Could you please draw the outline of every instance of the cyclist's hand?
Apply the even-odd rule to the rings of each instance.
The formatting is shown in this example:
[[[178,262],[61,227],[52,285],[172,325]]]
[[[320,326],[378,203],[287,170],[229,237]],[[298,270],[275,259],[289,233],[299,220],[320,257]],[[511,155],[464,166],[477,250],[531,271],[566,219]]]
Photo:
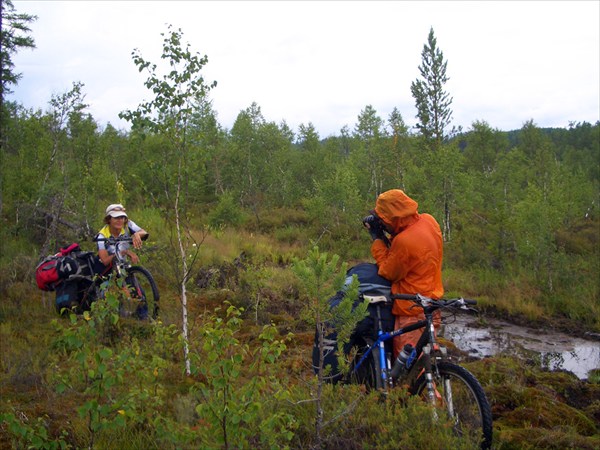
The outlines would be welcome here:
[[[372,240],[381,239],[383,239],[384,236],[383,229],[379,227],[374,226],[373,227],[371,223],[365,222],[363,224],[364,226],[368,231]]]
[[[139,257],[135,253],[131,251],[127,251],[126,253],[129,257],[132,263],[134,264],[138,264],[139,262]]]
[[[137,249],[141,248],[142,244],[141,233],[139,232],[137,232],[132,235],[132,240],[133,246]]]

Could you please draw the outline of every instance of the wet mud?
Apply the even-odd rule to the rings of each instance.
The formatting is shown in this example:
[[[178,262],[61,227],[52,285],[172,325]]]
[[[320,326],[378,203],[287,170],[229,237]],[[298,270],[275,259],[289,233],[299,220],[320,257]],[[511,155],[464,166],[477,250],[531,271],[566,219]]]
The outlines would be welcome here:
[[[556,371],[564,370],[572,372],[580,379],[586,379],[591,370],[600,369],[600,341],[593,338],[588,339],[572,336],[562,332],[551,329],[547,330],[525,326],[498,319],[488,318],[483,319],[467,315],[457,315],[445,319],[440,335],[446,339],[453,342],[456,347],[466,353],[471,357],[478,359],[500,355],[511,355],[537,361],[541,368]]]

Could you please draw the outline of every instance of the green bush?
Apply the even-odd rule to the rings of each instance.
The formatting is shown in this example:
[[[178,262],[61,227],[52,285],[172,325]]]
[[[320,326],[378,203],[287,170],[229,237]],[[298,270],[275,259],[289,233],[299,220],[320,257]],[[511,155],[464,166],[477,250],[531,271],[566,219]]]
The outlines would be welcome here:
[[[245,220],[245,215],[242,209],[241,209],[232,193],[227,192],[219,196],[217,205],[208,213],[208,224],[213,228],[218,229],[225,226],[240,226]]]

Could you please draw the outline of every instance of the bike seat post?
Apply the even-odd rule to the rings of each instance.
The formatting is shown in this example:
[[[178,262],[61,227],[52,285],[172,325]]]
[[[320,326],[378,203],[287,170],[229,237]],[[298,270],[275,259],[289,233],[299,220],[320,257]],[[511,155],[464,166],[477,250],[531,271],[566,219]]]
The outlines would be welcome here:
[[[380,309],[380,305],[378,303],[374,306],[376,306],[377,324],[377,331],[381,331],[382,329],[381,313]]]

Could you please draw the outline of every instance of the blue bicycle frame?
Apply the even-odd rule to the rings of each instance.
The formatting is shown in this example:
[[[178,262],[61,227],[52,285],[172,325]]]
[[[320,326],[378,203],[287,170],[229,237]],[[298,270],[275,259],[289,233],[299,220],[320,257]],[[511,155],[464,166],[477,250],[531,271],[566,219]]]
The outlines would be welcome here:
[[[428,323],[427,320],[422,320],[406,327],[390,332],[385,332],[381,330],[381,324],[378,325],[378,339],[372,344],[367,343],[367,349],[352,370],[353,373],[357,373],[359,369],[366,359],[370,357],[375,347],[378,350],[377,359],[379,363],[376,368],[376,377],[375,384],[378,389],[393,386],[393,381],[390,375],[392,361],[387,357],[386,352],[385,343],[396,336],[425,327]],[[419,358],[426,340],[430,339],[425,332],[416,346],[416,355],[415,360]]]

